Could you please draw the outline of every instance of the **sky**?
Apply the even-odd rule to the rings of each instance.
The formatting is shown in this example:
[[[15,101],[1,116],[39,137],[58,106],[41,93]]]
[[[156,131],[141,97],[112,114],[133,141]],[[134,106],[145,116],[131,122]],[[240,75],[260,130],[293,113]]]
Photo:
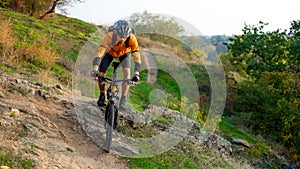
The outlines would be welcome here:
[[[261,21],[269,24],[265,30],[270,31],[279,29],[283,30],[289,28],[292,20],[300,20],[300,0],[219,0],[184,0],[180,1],[176,0],[85,0],[85,3],[77,3],[67,9],[68,13],[67,16],[80,19],[95,24],[111,24],[115,21],[131,15],[136,12],[141,13],[146,10],[149,13],[166,15],[183,20],[196,28],[201,34],[210,36],[215,35],[229,35],[227,36],[242,34],[242,30],[245,24],[250,25],[257,25]]]

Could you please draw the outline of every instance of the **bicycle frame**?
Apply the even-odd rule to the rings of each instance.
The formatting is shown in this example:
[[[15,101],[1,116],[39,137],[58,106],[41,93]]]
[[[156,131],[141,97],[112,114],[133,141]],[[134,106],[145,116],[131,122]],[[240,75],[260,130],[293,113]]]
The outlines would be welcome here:
[[[110,82],[110,84],[107,90],[106,91],[108,103],[106,106],[105,113],[105,128],[107,129],[106,132],[106,139],[105,143],[104,148],[106,151],[106,152],[110,152],[112,138],[112,134],[114,129],[117,124],[117,120],[118,110],[117,104],[116,104],[119,99],[119,87],[120,83],[124,83],[128,85],[130,85],[132,84],[131,80],[127,79],[128,80],[118,80],[117,77],[117,69],[120,63],[118,62],[113,62],[112,66],[114,67],[113,73],[113,77],[112,78],[102,77],[106,82]]]

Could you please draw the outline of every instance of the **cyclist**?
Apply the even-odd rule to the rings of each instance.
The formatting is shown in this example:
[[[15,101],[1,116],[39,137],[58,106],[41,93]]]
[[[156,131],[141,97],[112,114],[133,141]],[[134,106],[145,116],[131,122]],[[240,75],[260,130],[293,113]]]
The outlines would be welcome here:
[[[112,62],[114,58],[118,58],[122,66],[123,74],[124,79],[130,79],[130,70],[131,64],[130,55],[132,54],[134,62],[134,75],[131,80],[134,82],[139,82],[139,73],[141,64],[141,60],[137,38],[133,33],[132,29],[126,20],[118,20],[113,26],[113,30],[108,32],[101,43],[96,53],[95,52],[95,57],[93,61],[93,70],[91,74],[95,77],[98,82],[100,93],[99,98],[97,102],[98,106],[105,106],[105,82],[103,77],[106,77],[106,72],[109,66]],[[129,86],[123,83],[122,86],[122,93],[119,106],[119,109],[126,109],[126,96],[129,90]]]

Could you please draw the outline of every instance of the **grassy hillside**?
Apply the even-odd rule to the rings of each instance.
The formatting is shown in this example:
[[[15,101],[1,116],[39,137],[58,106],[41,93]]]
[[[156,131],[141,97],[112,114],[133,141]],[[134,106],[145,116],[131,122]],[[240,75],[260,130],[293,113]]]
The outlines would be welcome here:
[[[0,40],[0,50],[1,58],[0,63],[1,73],[13,76],[20,76],[28,79],[32,81],[44,81],[48,83],[58,82],[71,88],[72,74],[73,66],[81,48],[89,38],[91,34],[97,30],[95,26],[79,20],[59,15],[43,21],[0,8],[0,25],[2,30],[0,37],[4,37]],[[244,139],[252,144],[251,148],[241,152],[235,153],[236,156],[228,157],[222,157],[219,153],[214,150],[197,147],[190,143],[183,141],[178,146],[171,150],[155,157],[136,159],[127,159],[132,168],[196,168],[246,168],[250,166],[235,161],[234,158],[241,160],[259,160],[263,161],[261,166],[271,166],[276,169],[276,162],[264,158],[264,154],[269,152],[272,149],[254,136],[248,135],[237,129],[223,119],[219,128],[221,135],[229,140],[233,137]],[[149,100],[148,96],[152,89],[161,88],[167,89],[168,96],[172,98],[168,105],[171,108],[176,108],[180,92],[173,79],[167,74],[160,71],[158,75],[160,80],[156,85],[150,85],[142,78],[142,85],[132,88],[133,93],[139,93],[132,96],[133,106],[140,110],[149,104]],[[191,64],[190,66],[199,84],[210,84],[205,70],[198,65]],[[3,164],[2,158],[7,161],[15,161],[19,158],[14,156],[13,160],[9,156],[0,152],[0,164]],[[141,130],[129,130],[132,135],[143,133]],[[27,161],[20,158],[20,162],[27,166]],[[101,39],[94,39],[97,42]]]
[[[0,14],[2,31],[1,35],[3,38],[1,41],[2,44],[0,50],[2,51],[1,64],[2,69],[11,74],[14,73],[21,73],[25,76],[33,77],[32,76],[38,78],[39,74],[44,74],[44,76],[54,77],[64,84],[69,86],[71,83],[71,71],[78,54],[84,44],[92,33],[96,31],[96,27],[95,26],[79,20],[66,17],[65,16],[57,15],[44,21],[31,17],[0,8]]]

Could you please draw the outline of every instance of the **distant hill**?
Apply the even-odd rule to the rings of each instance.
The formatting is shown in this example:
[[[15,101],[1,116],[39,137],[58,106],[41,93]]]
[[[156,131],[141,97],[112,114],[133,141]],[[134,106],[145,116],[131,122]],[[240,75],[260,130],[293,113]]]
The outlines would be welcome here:
[[[207,37],[207,38],[212,44],[213,45],[216,47],[216,51],[219,55],[221,53],[225,53],[227,52],[227,48],[225,44],[228,43],[230,43],[230,40],[231,36],[221,35],[215,35],[211,36]]]

